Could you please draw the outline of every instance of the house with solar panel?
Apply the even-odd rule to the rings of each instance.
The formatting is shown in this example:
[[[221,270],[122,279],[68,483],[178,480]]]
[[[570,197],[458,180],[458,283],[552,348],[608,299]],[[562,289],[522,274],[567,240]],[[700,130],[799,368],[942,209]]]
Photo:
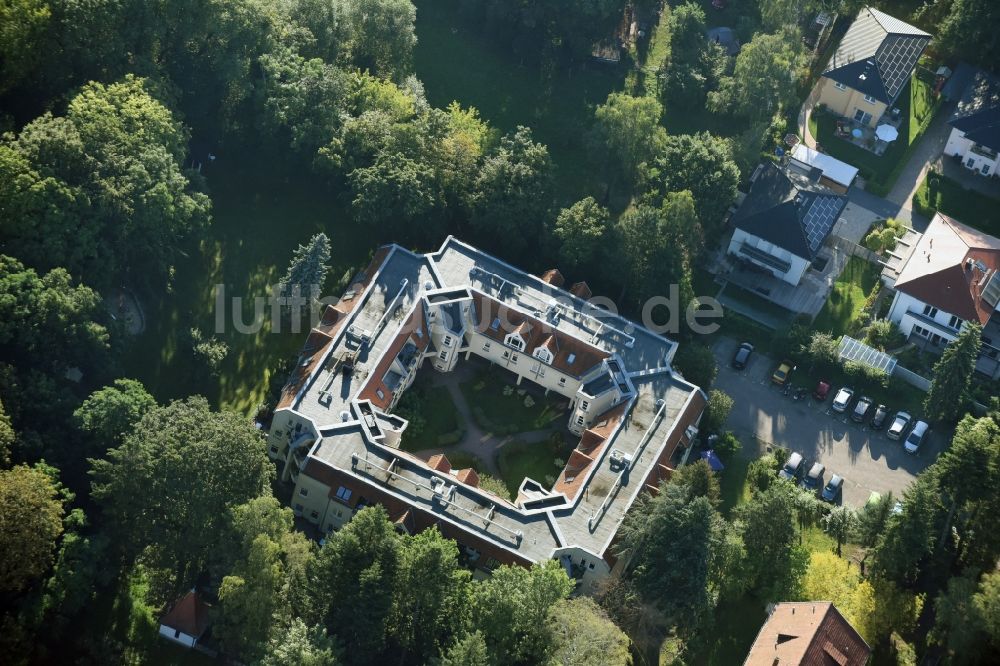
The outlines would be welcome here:
[[[817,103],[825,105],[831,111],[865,126],[874,127],[887,111],[893,107],[912,76],[918,61],[931,40],[929,34],[874,8],[865,7],[859,13],[831,58],[817,86],[818,92]]]
[[[1000,240],[944,215],[936,214],[926,230],[916,243],[908,249],[899,268],[887,276],[889,285],[895,293],[888,317],[910,341],[914,341],[927,351],[941,353],[971,321],[983,326],[980,355],[976,370],[995,379],[1000,377]]]
[[[804,175],[799,172],[783,169],[768,161],[758,172],[743,203],[731,219],[735,229],[727,250],[729,254],[756,267],[793,286],[797,286],[813,262],[841,215],[848,202],[847,197],[836,193],[818,182],[823,172]]]
[[[946,155],[958,157],[965,168],[984,176],[996,176],[1000,146],[1000,79],[990,73],[980,70],[975,75],[964,92],[953,115],[948,121],[952,129],[944,151]]]

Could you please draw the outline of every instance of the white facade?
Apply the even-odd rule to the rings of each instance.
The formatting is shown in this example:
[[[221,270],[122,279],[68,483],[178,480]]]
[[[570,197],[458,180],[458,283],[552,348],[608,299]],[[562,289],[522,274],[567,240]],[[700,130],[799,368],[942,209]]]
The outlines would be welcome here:
[[[171,627],[161,624],[159,627],[159,635],[169,640],[189,648],[193,647],[197,643],[197,638],[184,633]]]
[[[997,173],[998,161],[998,152],[976,144],[965,136],[965,133],[953,127],[944,151],[946,155],[961,157],[962,165],[969,170],[984,176],[993,176]]]
[[[729,253],[749,260],[758,266],[768,271],[775,277],[795,286],[799,283],[803,275],[811,263],[809,259],[798,256],[790,252],[737,227],[734,231],[733,237],[728,248]],[[756,253],[763,253],[775,259],[772,263],[758,257]],[[746,251],[744,247],[751,248],[750,252]]]
[[[916,334],[940,345],[944,345],[956,339],[965,322],[953,314],[927,304],[907,294],[897,291],[894,298],[889,314],[889,320],[896,324],[903,335],[908,336]]]

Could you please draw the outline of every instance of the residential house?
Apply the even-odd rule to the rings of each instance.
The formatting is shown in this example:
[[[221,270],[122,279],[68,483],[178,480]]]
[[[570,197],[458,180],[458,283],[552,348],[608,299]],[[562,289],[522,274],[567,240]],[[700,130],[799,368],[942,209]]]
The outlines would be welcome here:
[[[802,143],[797,143],[790,154],[788,167],[808,177],[815,177],[814,168],[819,170],[818,183],[839,194],[845,194],[857,178],[859,169],[831,156],[809,147]]]
[[[985,176],[995,176],[997,172],[1000,143],[1000,79],[993,75],[980,70],[975,75],[965,90],[957,105],[956,110],[948,121],[952,129],[944,151],[946,155],[958,157],[966,168]]]
[[[976,321],[983,326],[983,343],[976,369],[994,378],[1000,378],[1000,316],[997,311],[1000,298],[1000,240],[940,214],[936,214],[890,285],[896,292],[888,315],[904,335],[921,342],[924,348],[939,352],[954,339],[968,322]]]
[[[167,614],[162,617],[159,628],[159,635],[167,639],[187,647],[194,647],[204,634],[209,624],[209,606],[203,602],[197,592],[192,589],[176,602]]]
[[[816,170],[811,171],[813,179],[793,171],[782,169],[768,161],[759,171],[744,202],[731,218],[735,229],[728,248],[730,254],[747,261],[789,284],[797,285],[812,262],[846,206],[848,199],[815,182],[821,174]]]
[[[808,601],[777,603],[773,608],[757,636],[743,666],[865,666],[871,654],[872,649],[830,601]]]
[[[589,304],[586,284],[578,283],[565,292],[558,270],[532,276],[455,238],[448,238],[437,252],[417,254],[395,245],[383,247],[335,306],[330,306],[308,337],[295,368],[284,389],[269,431],[268,451],[281,467],[281,480],[293,485],[293,512],[327,532],[339,529],[361,508],[377,503],[410,532],[434,526],[458,543],[468,563],[487,571],[501,564],[527,565],[550,558],[559,561],[590,592],[617,564],[611,547],[623,518],[641,492],[651,491],[687,458],[707,396],[671,368],[677,343],[619,316]],[[491,364],[513,384],[529,383],[565,398],[570,405],[565,427],[580,440],[554,484],[524,478],[513,501],[480,488],[475,470],[455,469],[444,454],[425,460],[401,449],[409,421],[391,413],[419,370],[447,373],[474,359]]]
[[[931,39],[929,34],[874,8],[864,7],[860,12],[842,39],[821,77],[816,101],[837,114],[873,128],[888,109],[892,108],[909,81],[918,61]]]

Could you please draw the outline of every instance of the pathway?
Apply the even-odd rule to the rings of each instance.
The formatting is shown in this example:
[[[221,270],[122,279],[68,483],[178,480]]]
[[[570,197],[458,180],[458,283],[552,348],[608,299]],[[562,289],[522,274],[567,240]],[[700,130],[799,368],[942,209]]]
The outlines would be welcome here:
[[[910,220],[912,213],[912,199],[932,165],[939,161],[951,130],[948,120],[954,110],[955,102],[946,102],[940,108],[910,155],[909,161],[900,173],[886,199],[900,206],[900,217]]]
[[[483,430],[477,423],[471,409],[458,385],[472,378],[467,366],[457,368],[452,373],[436,376],[434,383],[447,389],[458,414],[465,424],[465,434],[460,442],[452,446],[427,449],[414,454],[425,459],[440,453],[447,455],[451,452],[461,451],[475,457],[480,461],[481,467],[479,471],[487,473],[496,478],[501,478],[497,462],[498,453],[501,448],[512,441],[535,443],[546,441],[553,432],[560,432],[562,428],[554,427],[508,435],[497,435]]]

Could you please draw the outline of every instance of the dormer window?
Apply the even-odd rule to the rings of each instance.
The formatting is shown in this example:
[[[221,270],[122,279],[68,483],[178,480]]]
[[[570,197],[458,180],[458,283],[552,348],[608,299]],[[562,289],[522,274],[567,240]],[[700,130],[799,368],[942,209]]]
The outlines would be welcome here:
[[[538,359],[543,362],[547,364],[552,364],[552,353],[548,348],[544,347],[540,347],[535,350],[533,355]]]
[[[570,353],[567,358],[567,364],[571,365],[572,364],[573,364],[576,358],[576,354],[574,353]]]
[[[446,335],[443,339],[443,345],[447,347],[449,347],[452,345],[453,339],[450,335]]]
[[[495,331],[499,330],[501,322],[499,316],[492,321],[490,328],[491,330]]]
[[[524,340],[516,333],[513,333],[506,336],[505,343],[509,346],[519,351],[523,351],[525,344]]]
[[[844,84],[840,82],[835,82],[834,87],[839,90],[843,91],[844,90],[848,87]]]
[[[589,402],[585,400],[582,400],[580,404],[580,410],[584,412],[588,410],[589,406]]]

